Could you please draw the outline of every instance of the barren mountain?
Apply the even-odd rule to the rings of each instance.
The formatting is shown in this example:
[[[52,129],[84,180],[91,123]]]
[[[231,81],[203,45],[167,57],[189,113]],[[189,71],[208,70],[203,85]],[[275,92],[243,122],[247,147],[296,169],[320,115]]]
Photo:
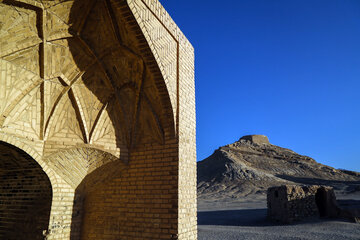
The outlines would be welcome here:
[[[319,184],[333,186],[338,194],[348,194],[360,191],[360,173],[344,170],[335,169],[317,162],[312,158],[298,154],[291,150],[270,144],[267,137],[262,135],[251,135],[242,137],[239,141],[219,148],[210,156],[202,161],[198,162],[198,195],[199,199],[211,199],[236,198],[253,194],[264,194],[268,187],[286,184]]]

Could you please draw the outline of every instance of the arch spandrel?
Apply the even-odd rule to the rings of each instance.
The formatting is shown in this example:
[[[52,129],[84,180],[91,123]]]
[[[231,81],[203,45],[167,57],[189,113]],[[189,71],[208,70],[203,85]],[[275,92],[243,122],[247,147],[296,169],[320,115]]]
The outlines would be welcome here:
[[[107,152],[102,151],[94,148],[82,147],[76,148],[70,148],[59,151],[50,155],[45,158],[45,161],[50,168],[74,189],[77,189],[82,182],[86,177],[97,169],[107,169],[107,171],[102,170],[104,174],[101,177],[97,176],[99,181],[103,182],[107,178],[113,178],[115,175],[120,173],[126,166],[126,161],[124,164],[124,159],[120,159],[113,155]],[[97,183],[93,180],[90,185],[94,185]],[[105,167],[108,165],[110,167]],[[126,156],[122,158],[126,158]]]

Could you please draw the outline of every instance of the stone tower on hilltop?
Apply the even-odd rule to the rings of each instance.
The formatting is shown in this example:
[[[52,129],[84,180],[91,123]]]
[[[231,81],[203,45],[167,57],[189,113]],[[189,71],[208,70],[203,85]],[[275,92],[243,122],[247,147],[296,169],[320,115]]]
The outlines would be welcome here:
[[[2,0],[0,4],[0,218],[0,239],[45,239],[80,239],[196,239],[196,156],[195,133],[194,49],[161,5],[157,0]]]

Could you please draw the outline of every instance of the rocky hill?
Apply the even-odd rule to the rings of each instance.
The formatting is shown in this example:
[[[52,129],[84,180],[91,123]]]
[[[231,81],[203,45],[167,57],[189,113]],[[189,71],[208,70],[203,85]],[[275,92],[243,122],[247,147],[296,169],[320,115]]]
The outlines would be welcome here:
[[[242,137],[239,141],[219,148],[210,156],[202,161],[198,162],[198,196],[200,200],[212,198],[216,199],[229,198],[236,198],[256,194],[264,194],[268,187],[286,184],[320,184],[333,186],[338,194],[348,194],[354,192],[360,191],[360,173],[349,171],[336,169],[319,163],[309,157],[298,154],[291,150],[270,144],[268,138],[262,135],[251,135]]]

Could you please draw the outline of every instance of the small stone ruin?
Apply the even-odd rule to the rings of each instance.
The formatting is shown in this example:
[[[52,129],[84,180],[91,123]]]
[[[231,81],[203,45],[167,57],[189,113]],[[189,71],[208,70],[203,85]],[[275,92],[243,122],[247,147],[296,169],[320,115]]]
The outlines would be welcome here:
[[[278,187],[272,187],[268,189],[267,194],[268,218],[283,223],[290,223],[311,217],[339,217],[341,212],[340,208],[337,206],[335,194],[332,187],[315,185],[310,186],[285,185]]]
[[[267,136],[263,135],[247,135],[242,137],[241,136],[240,140],[245,140],[253,143],[260,144],[270,144]]]

